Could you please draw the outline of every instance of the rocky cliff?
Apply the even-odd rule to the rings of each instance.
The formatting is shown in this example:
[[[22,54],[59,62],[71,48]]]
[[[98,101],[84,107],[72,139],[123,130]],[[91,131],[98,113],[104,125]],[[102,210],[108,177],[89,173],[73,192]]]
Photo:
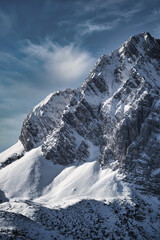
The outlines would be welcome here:
[[[58,91],[51,94],[34,108],[28,115],[24,121],[18,143],[0,155],[0,239],[47,239],[104,239],[127,240],[138,239],[159,240],[160,232],[160,132],[160,40],[154,38],[148,33],[143,33],[132,37],[118,49],[114,51],[108,56],[104,55],[99,58],[88,77],[79,88],[72,90]]]
[[[156,170],[160,168],[160,99],[160,40],[156,40],[148,33],[144,33],[132,37],[118,49],[112,52],[110,56],[103,55],[98,60],[88,77],[78,89],[74,90],[67,90],[49,95],[44,101],[34,108],[24,121],[20,137],[26,151],[30,150],[34,147],[40,144],[45,157],[55,163],[66,165],[76,162],[85,161],[90,157],[93,148],[99,148],[99,152],[95,159],[104,167],[111,163],[115,162],[114,166],[127,173],[128,179],[134,179],[142,189],[145,184],[144,190],[149,190],[159,194],[160,184],[160,171]]]

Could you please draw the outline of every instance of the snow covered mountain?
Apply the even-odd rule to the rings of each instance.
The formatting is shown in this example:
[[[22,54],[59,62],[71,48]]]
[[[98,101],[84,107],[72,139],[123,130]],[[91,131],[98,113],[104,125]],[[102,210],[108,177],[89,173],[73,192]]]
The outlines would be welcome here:
[[[4,239],[12,238],[17,239],[130,239],[160,239],[160,207],[159,203],[160,193],[160,54],[160,40],[154,38],[148,33],[143,33],[132,37],[118,49],[114,51],[108,56],[104,55],[100,57],[88,77],[78,89],[73,90],[69,89],[51,94],[34,108],[24,120],[19,140],[13,147],[0,154],[0,202],[0,235]]]

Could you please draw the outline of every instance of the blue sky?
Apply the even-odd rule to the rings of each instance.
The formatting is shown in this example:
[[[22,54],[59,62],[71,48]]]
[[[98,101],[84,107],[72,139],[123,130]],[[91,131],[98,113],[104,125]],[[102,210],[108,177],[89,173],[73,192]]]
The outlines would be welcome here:
[[[36,0],[1,0],[0,3],[0,152],[8,148],[17,141],[24,118],[35,105],[51,92],[69,87],[74,88],[80,85],[87,76],[90,70],[99,56],[103,54],[108,54],[113,50],[117,48],[132,35],[142,32],[148,31],[156,38],[160,38],[160,0],[129,0]]]

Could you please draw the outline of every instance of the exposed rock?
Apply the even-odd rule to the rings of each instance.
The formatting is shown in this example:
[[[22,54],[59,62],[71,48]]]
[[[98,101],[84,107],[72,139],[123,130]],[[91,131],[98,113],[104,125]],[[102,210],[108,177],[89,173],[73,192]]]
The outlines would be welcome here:
[[[0,204],[4,202],[8,202],[9,201],[6,197],[3,191],[1,189],[0,191]]]
[[[118,49],[112,52],[110,56],[102,55],[98,60],[88,77],[80,87],[75,90],[69,89],[51,94],[33,109],[24,121],[20,137],[23,146],[16,145],[15,149],[8,150],[6,155],[1,160],[1,188],[12,198],[18,197],[22,199],[0,204],[0,238],[7,239],[114,239],[118,240],[137,239],[159,240],[160,232],[160,211],[159,207],[160,189],[160,63],[160,40],[155,39],[148,33],[143,33],[132,37]],[[8,201],[0,191],[0,202]],[[17,183],[16,192],[10,185]],[[18,159],[21,159],[8,166],[7,165]],[[51,205],[58,208],[51,210]],[[87,199],[91,197],[99,201]],[[20,148],[19,154],[15,152]],[[27,193],[27,201],[24,200]]]
[[[159,102],[160,90],[160,73],[159,69],[160,61],[160,42],[152,37],[149,33],[144,33],[132,37],[117,50],[113,51],[110,56],[103,55],[97,62],[84,83],[76,90],[67,90],[63,92],[57,92],[51,95],[43,102],[36,106],[27,117],[23,125],[20,138],[26,150],[29,150],[38,144],[42,144],[42,150],[47,159],[51,160],[55,163],[66,165],[78,161],[86,161],[90,154],[86,141],[90,141],[94,146],[100,146],[100,151],[98,160],[103,167],[109,164],[113,161],[117,161],[119,169],[123,172],[127,172],[128,176],[146,189],[158,194],[160,186],[157,182],[160,177],[151,175],[155,170],[160,167],[160,150],[159,146],[160,138],[160,106]]]

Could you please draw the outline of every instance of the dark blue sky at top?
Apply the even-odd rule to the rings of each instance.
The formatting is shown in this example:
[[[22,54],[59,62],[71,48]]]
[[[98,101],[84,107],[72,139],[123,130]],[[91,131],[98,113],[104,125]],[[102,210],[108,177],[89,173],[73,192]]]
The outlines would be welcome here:
[[[98,57],[103,54],[108,54],[113,50],[117,48],[132,35],[142,32],[149,31],[155,38],[160,38],[160,0],[137,0],[133,1],[123,0],[84,0],[86,1],[67,0],[0,0],[0,151],[4,150],[17,141],[23,120],[30,110],[40,101],[51,92],[69,87],[74,88],[81,84],[86,77]]]

